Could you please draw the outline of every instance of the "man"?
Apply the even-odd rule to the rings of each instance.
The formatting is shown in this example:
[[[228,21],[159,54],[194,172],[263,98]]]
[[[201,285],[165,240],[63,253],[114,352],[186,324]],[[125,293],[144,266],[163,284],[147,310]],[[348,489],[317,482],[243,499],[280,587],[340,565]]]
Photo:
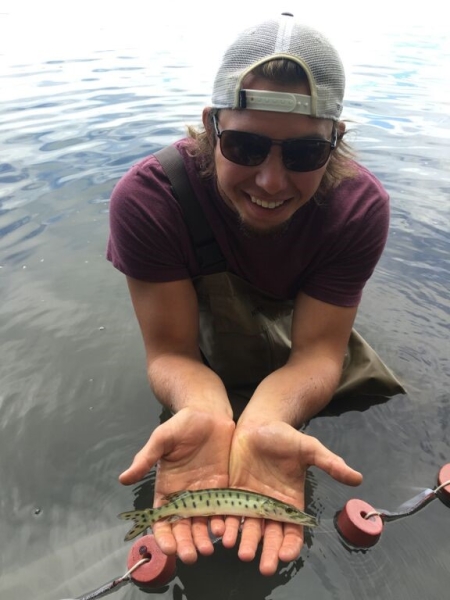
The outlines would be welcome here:
[[[181,207],[183,192],[177,198],[157,157],[148,157],[132,168],[117,185],[111,198],[111,233],[107,256],[125,275],[145,344],[148,377],[155,395],[174,415],[156,429],[120,480],[125,485],[138,481],[158,462],[154,505],[162,504],[165,496],[178,490],[231,486],[273,495],[302,509],[306,469],[313,464],[344,484],[358,485],[363,477],[315,439],[297,429],[326,406],[335,394],[366,393],[389,395],[403,391],[396,379],[352,328],[363,289],[385,246],[389,217],[388,196],[374,176],[351,159],[344,140],[345,125],[340,119],[344,89],[344,71],[337,52],[321,34],[297,22],[292,15],[285,14],[244,31],[226,52],[215,80],[211,106],[203,110],[204,131],[191,131],[190,137],[175,144],[213,241],[203,246],[194,230],[199,219],[189,217],[191,208]],[[252,561],[262,539],[261,574],[273,575],[279,562],[296,559],[303,544],[302,527],[261,520],[211,517],[209,526],[228,548],[235,544],[240,528],[239,558]],[[156,525],[154,535],[164,553],[176,553],[187,563],[213,551],[206,517]]]

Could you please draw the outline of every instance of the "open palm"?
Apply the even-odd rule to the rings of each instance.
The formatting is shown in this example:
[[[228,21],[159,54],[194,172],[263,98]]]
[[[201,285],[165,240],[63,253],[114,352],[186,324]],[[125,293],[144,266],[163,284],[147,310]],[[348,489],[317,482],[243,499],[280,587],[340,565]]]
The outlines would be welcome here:
[[[361,480],[361,475],[346,465],[342,458],[331,452],[316,439],[298,431],[287,423],[279,421],[272,423],[237,428],[233,439],[230,457],[230,486],[241,487],[274,496],[303,510],[304,506],[304,489],[307,467],[316,466],[324,470],[337,480],[350,485],[358,485]],[[263,574],[269,575],[274,573],[280,560],[288,562],[297,558],[303,545],[303,530],[301,526],[257,519],[246,519],[242,527],[242,534],[239,552],[240,559],[250,560],[254,558],[259,541],[263,538],[263,548],[260,565],[260,569]],[[224,545],[233,545],[239,524],[230,518],[227,521],[227,535],[224,539]]]
[[[231,419],[208,413],[185,408],[154,430],[147,443],[138,453],[129,469],[120,476],[121,483],[131,484],[140,480],[157,463],[154,506],[159,506],[164,503],[167,496],[180,490],[210,487],[226,487],[229,483],[229,456],[231,441],[235,426]],[[153,530],[157,543],[166,554],[177,553],[184,562],[195,562],[198,550],[203,554],[209,554],[214,550],[208,533],[208,523],[206,518],[195,519],[184,519],[172,524],[163,521],[156,523]],[[211,528],[219,535],[223,532],[224,524],[222,518],[212,519]]]

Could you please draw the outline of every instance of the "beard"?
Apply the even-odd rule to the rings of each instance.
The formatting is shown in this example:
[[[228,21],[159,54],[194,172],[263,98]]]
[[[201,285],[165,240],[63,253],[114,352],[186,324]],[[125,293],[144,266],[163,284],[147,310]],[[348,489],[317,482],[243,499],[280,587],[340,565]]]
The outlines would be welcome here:
[[[248,239],[258,239],[277,240],[281,238],[286,234],[292,220],[292,217],[286,221],[270,228],[264,229],[257,228],[248,223],[238,213],[239,229]]]
[[[227,205],[233,207],[239,226],[240,231],[249,239],[260,239],[277,240],[286,234],[292,220],[292,216],[286,221],[269,228],[262,229],[252,226],[250,223],[246,222],[240,213],[236,209],[217,181],[216,180],[217,191]]]

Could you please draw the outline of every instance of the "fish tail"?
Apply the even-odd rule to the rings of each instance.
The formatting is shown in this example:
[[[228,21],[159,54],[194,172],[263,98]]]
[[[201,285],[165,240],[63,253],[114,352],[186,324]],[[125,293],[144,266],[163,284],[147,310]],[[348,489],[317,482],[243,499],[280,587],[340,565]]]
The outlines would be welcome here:
[[[134,538],[147,529],[152,527],[155,521],[152,517],[154,510],[152,509],[148,509],[144,510],[137,510],[119,513],[118,517],[125,520],[130,520],[134,521],[133,527],[129,530],[124,539],[124,541],[128,541]]]

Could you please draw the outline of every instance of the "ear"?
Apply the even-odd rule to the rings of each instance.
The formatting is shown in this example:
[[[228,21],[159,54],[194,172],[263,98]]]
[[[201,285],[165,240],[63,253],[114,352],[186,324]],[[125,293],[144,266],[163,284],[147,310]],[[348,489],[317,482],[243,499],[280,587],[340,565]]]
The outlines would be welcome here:
[[[343,138],[346,131],[346,125],[344,121],[339,121],[337,124],[337,134],[338,140],[341,140]]]
[[[212,130],[211,115],[211,107],[207,107],[203,109],[202,118],[203,125],[207,133],[210,134]]]
[[[202,120],[206,134],[207,134],[211,147],[214,148],[216,143],[216,137],[214,127],[212,120],[213,110],[210,106],[203,109]]]

